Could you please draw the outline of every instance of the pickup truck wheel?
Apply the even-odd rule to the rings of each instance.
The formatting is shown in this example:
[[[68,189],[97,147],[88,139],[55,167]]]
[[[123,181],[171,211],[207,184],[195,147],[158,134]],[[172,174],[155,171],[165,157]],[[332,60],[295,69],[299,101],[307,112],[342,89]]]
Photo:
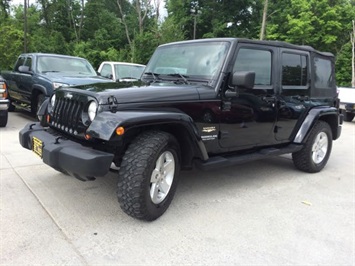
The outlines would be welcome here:
[[[331,152],[332,146],[332,133],[329,124],[323,121],[318,121],[313,128],[310,133],[309,137],[306,142],[303,148],[299,151],[292,154],[293,161],[295,166],[299,169],[306,172],[313,173],[318,172],[323,169],[327,162],[329,158]]]
[[[179,147],[175,138],[170,134],[159,131],[149,131],[138,136],[129,146],[123,158],[119,172],[118,191],[117,193],[120,206],[124,212],[133,217],[138,219],[150,221],[154,220],[161,216],[168,208],[174,196],[177,186],[180,167],[179,162]]]
[[[349,122],[351,122],[352,121],[354,117],[354,113],[344,112],[344,121]]]
[[[5,127],[7,125],[8,117],[8,110],[3,110],[1,111],[0,112],[0,127]]]
[[[11,112],[15,111],[16,108],[15,105],[12,104],[12,101],[9,97],[9,104],[8,111]]]
[[[36,102],[33,104],[32,111],[33,114],[36,115],[41,106],[45,99],[45,98],[44,94],[40,93],[41,94],[38,94],[36,98]]]

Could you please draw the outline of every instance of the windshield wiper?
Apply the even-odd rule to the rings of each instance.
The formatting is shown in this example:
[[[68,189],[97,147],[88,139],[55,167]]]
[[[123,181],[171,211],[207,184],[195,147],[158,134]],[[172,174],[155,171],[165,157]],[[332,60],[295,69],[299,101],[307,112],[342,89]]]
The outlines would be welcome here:
[[[166,76],[178,77],[182,78],[185,84],[189,84],[188,80],[186,79],[190,77],[189,76],[181,74],[182,73],[171,73],[173,74],[169,74]]]
[[[144,75],[149,75],[153,77],[154,81],[160,81],[161,79],[159,77],[160,74],[151,72],[145,72]]]
[[[42,71],[42,73],[50,73],[48,72],[52,73],[56,73],[61,71],[49,70],[47,71]]]

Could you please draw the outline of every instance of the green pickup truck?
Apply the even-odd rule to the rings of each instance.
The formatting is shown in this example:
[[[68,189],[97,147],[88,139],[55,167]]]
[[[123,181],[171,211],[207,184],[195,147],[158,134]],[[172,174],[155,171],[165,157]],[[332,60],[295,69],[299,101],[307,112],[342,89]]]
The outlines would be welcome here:
[[[64,86],[82,85],[95,83],[108,82],[113,82],[112,80],[99,76],[89,62],[85,59],[78,57],[56,54],[34,53],[27,53],[19,56],[12,71],[2,71],[0,75],[5,79],[8,89],[10,104],[9,109],[11,112],[15,107],[30,111],[35,114],[45,99],[52,95],[57,88]]]

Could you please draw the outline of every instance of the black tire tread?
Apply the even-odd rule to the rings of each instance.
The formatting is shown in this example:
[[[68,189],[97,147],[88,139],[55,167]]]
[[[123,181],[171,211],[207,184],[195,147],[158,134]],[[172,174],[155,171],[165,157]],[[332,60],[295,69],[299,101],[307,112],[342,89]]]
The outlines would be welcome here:
[[[129,146],[123,158],[119,172],[117,196],[122,210],[129,215],[135,218],[148,221],[155,220],[157,217],[151,214],[147,205],[146,193],[148,178],[150,179],[151,172],[149,166],[156,162],[155,154],[158,154],[161,148],[168,145],[169,139],[173,138],[176,141],[174,137],[167,133],[159,131],[147,131],[136,137],[136,138]],[[171,201],[176,188],[171,187],[172,196],[168,197],[167,202],[165,202],[165,206],[162,206],[162,212],[165,212]]]
[[[5,127],[7,125],[8,119],[8,111],[7,110],[3,111],[0,111],[4,113],[2,114],[0,114],[0,127]]]
[[[299,152],[292,153],[292,157],[294,164],[299,170],[310,173],[314,173],[318,172],[323,169],[327,162],[332,148],[332,135],[331,130],[329,124],[323,121],[317,121],[313,127],[307,140],[303,148]],[[314,138],[322,131],[326,133],[329,138],[327,154],[323,161],[317,165],[314,164],[311,158],[311,152],[313,144]]]
[[[349,122],[351,122],[353,119],[355,115],[354,113],[344,112],[344,121]]]

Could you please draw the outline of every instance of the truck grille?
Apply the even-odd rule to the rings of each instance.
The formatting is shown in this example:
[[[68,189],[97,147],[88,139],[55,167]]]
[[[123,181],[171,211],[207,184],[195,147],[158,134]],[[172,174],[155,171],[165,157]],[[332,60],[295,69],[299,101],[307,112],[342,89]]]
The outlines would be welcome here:
[[[54,107],[51,121],[51,125],[57,128],[70,133],[76,135],[83,132],[85,127],[83,124],[81,119],[84,106],[84,103],[76,100],[72,100],[67,98],[59,98],[59,96]]]

